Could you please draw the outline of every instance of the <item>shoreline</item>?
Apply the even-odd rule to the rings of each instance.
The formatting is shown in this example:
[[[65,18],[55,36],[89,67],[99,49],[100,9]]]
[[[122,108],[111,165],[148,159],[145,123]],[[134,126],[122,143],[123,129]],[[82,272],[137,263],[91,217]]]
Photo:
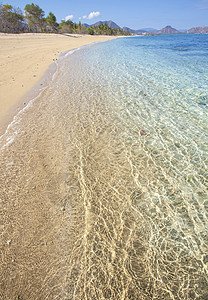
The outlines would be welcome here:
[[[21,34],[6,34],[0,33],[0,65],[4,71],[0,75],[0,136],[4,134],[8,126],[12,121],[15,115],[22,110],[32,97],[33,99],[41,93],[51,81],[56,69],[56,65],[54,64],[61,54],[78,48],[84,46],[98,42],[104,42],[118,37],[104,36],[100,36],[60,34],[29,33]]]

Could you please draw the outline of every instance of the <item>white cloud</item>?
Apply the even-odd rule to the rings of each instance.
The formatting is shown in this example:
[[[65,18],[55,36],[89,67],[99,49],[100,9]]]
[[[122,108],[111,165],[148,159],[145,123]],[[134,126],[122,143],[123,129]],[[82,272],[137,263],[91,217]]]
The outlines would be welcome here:
[[[94,11],[92,12],[87,16],[86,15],[81,18],[85,19],[89,19],[89,20],[99,16],[100,14],[100,12],[99,11],[95,12]]]
[[[72,20],[74,16],[73,15],[69,15],[65,17],[65,21]]]
[[[99,16],[100,14],[100,12],[96,11],[98,12],[92,12],[88,15],[87,19],[92,19]]]

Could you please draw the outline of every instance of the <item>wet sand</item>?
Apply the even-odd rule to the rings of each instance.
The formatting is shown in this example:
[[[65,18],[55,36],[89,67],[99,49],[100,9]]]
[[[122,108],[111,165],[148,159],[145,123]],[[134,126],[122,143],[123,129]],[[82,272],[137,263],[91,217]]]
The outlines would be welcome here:
[[[11,121],[13,117],[24,105],[20,100],[38,83],[48,68],[58,57],[60,53],[85,45],[95,42],[106,41],[116,37],[102,36],[75,35],[65,34],[67,35],[52,34],[4,34],[0,33],[0,64],[2,72],[0,74],[0,135],[4,132],[7,126]]]

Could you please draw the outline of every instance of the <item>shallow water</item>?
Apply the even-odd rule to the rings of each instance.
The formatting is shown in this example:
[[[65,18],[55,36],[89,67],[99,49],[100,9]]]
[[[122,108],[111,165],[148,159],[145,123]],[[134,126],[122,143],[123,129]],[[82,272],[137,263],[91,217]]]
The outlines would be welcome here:
[[[27,242],[34,246],[33,267],[26,267],[23,257],[21,262],[17,262],[9,275],[18,285],[10,295],[16,296],[21,290],[23,299],[107,299],[207,299],[208,243],[207,151],[208,141],[208,35],[181,35],[168,36],[124,38],[84,48],[60,59],[56,75],[52,83],[16,120],[1,141],[2,153],[2,169],[1,180],[4,184],[1,198],[19,209],[20,220],[15,218],[13,229],[9,223],[9,212],[2,223],[4,240],[8,240],[8,232],[12,233],[17,240],[22,239],[20,246],[26,257],[31,253],[26,247]],[[37,205],[50,212],[48,229],[44,236],[38,239],[43,243],[53,237],[57,244],[40,250],[32,241],[40,229],[35,222],[36,232],[30,234],[36,218],[35,211],[21,219],[25,212],[18,205],[23,198],[26,209],[28,201]],[[14,255],[11,248],[4,250],[5,267],[8,263],[6,257]],[[14,272],[19,272],[19,279],[14,276]],[[33,283],[35,275],[37,284]]]

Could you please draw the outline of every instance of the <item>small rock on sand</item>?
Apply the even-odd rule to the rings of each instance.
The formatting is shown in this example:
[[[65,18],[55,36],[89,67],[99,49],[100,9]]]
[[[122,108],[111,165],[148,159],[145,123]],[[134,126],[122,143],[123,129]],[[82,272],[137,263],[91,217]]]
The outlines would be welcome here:
[[[146,131],[144,130],[140,130],[140,134],[141,136],[146,135],[147,135]]]

